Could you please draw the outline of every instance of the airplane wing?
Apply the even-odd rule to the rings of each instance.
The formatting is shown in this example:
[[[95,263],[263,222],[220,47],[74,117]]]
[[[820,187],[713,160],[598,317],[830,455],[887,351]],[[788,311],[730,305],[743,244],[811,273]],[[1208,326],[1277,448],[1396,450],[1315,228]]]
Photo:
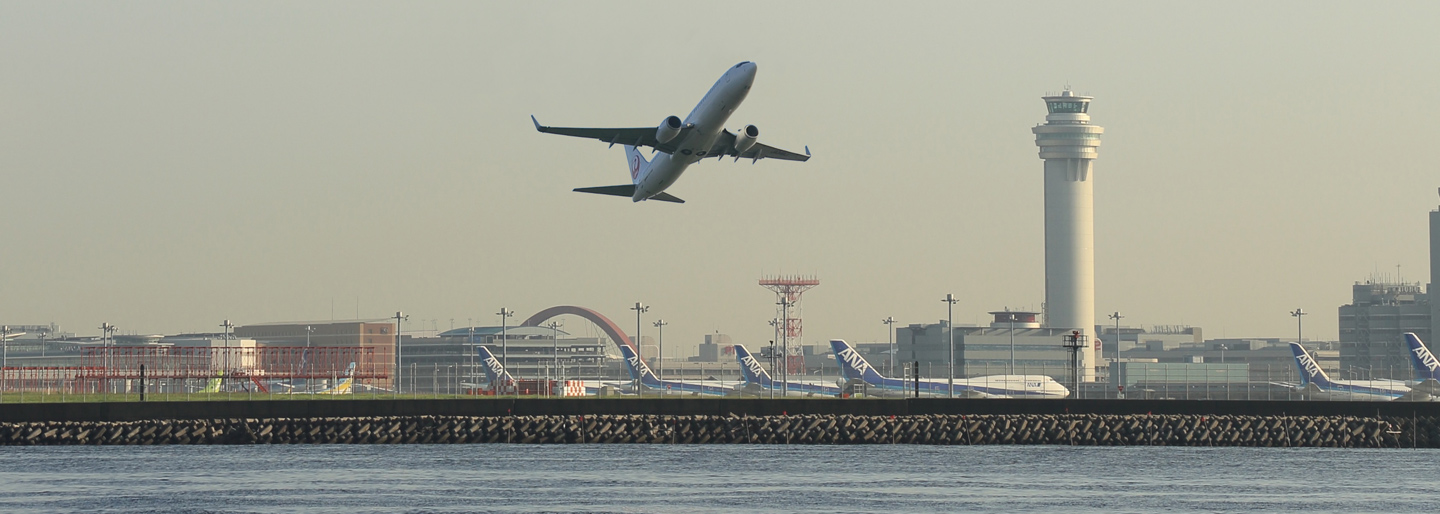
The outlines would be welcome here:
[[[810,158],[808,146],[804,155],[768,146],[757,142],[743,153],[735,151],[735,143],[736,135],[727,130],[722,130],[708,154],[717,158],[730,157],[752,159],[752,162],[759,159],[764,158],[798,161],[806,161]]]
[[[686,126],[682,128],[680,133],[666,143],[660,143],[656,137],[657,127],[616,128],[587,128],[542,126],[532,115],[532,121],[539,132],[585,138],[595,139],[606,143],[627,145],[641,147],[650,147],[663,152],[672,153],[678,149],[676,143],[683,142],[694,126]]]

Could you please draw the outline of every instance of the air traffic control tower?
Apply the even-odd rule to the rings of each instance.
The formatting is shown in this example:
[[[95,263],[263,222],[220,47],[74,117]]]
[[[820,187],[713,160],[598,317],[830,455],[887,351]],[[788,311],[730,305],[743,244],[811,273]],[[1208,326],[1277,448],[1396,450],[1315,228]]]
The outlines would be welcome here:
[[[1428,293],[1431,304],[1431,339],[1440,339],[1440,207],[1429,213],[1430,243],[1430,282]],[[1429,348],[1440,348],[1435,345],[1440,341],[1424,341]]]
[[[1045,325],[1051,328],[1078,331],[1095,340],[1094,276],[1093,165],[1104,128],[1091,124],[1087,111],[1092,97],[1076,95],[1068,88],[1057,96],[1043,96],[1048,109],[1046,124],[1033,127],[1040,158],[1044,160],[1045,248],[1046,286]],[[1082,381],[1094,381],[1096,354],[1092,345],[1081,351]]]

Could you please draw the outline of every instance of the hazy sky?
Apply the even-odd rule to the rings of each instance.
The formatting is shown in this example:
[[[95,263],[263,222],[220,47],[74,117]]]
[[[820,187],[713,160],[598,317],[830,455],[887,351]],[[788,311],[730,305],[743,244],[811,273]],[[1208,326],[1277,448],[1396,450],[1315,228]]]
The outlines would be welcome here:
[[[1440,131],[1439,2],[1285,2],[721,3],[3,2],[0,9],[0,322],[53,323],[86,335],[107,321],[129,334],[213,330],[221,323],[343,318],[412,314],[412,326],[498,325],[501,306],[527,315],[558,303],[591,307],[632,328],[634,301],[653,305],[645,323],[663,316],[669,345],[690,346],[715,329],[752,344],[770,339],[774,296],[756,284],[762,273],[816,273],[823,283],[804,297],[806,339],[886,340],[885,316],[905,324],[945,318],[944,294],[957,294],[956,323],[984,323],[988,309],[1039,307],[1044,300],[1042,166],[1029,128],[1045,119],[1041,96],[1066,85],[1096,98],[1089,113],[1105,130],[1095,184],[1097,315],[1121,310],[1127,324],[1191,324],[1210,337],[1293,336],[1292,308],[1306,308],[1306,337],[1336,338],[1336,308],[1349,301],[1351,283],[1381,272],[1427,283],[1426,213],[1440,204]],[[580,194],[571,188],[627,183],[624,152],[597,142],[536,133],[527,116],[560,126],[651,126],[672,113],[684,117],[726,68],[745,59],[759,64],[754,88],[727,126],[757,125],[767,145],[816,154],[808,163],[704,161],[670,189],[685,205]]]

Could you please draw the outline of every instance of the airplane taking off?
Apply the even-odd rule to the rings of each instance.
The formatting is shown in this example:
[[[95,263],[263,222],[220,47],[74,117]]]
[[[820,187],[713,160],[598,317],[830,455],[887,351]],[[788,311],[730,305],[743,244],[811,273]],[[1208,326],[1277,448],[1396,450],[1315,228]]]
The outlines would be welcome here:
[[[919,379],[919,394],[926,397],[949,397],[951,393],[958,398],[1066,398],[1071,391],[1050,377],[1043,375],[996,375],[954,380],[953,391],[947,380]],[[831,345],[843,377],[847,380],[859,380],[868,385],[870,394],[881,396],[893,396],[904,397],[915,393],[916,379],[886,378],[878,373],[856,350],[843,340],[832,340]]]
[[[730,156],[751,159],[752,163],[763,158],[804,161],[810,158],[808,146],[804,155],[775,148],[756,142],[760,131],[753,125],[746,125],[738,135],[724,129],[724,124],[747,95],[754,81],[757,68],[754,63],[747,61],[733,66],[715,84],[684,121],[673,115],[665,118],[658,127],[618,128],[579,128],[542,126],[532,114],[532,121],[539,132],[596,139],[613,145],[619,143],[625,146],[632,184],[624,185],[578,188],[573,191],[606,195],[630,197],[634,203],[649,199],[677,203],[685,202],[663,191],[678,180],[689,165],[708,157],[722,158]],[[650,161],[646,160],[638,147],[650,147],[658,151]]]
[[[1403,382],[1385,379],[1363,380],[1331,380],[1309,353],[1299,343],[1289,342],[1301,379],[1299,387],[1291,386],[1313,399],[1365,401],[1430,401],[1434,399],[1431,395],[1421,390],[1414,390]]]
[[[841,396],[842,390],[839,386],[810,382],[804,382],[790,381],[783,383],[773,380],[769,374],[743,345],[733,345],[745,383],[756,385],[763,391],[775,390],[781,392],[785,396],[828,396],[837,397]]]

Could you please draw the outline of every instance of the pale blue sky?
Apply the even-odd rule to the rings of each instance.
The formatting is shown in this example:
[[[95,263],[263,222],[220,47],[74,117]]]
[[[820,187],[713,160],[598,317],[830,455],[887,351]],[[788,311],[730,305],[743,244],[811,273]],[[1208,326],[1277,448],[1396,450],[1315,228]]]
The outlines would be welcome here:
[[[956,322],[983,322],[988,309],[1038,306],[1044,300],[1041,169],[1029,128],[1044,119],[1042,95],[1068,85],[1096,97],[1090,113],[1107,130],[1096,171],[1096,313],[1123,312],[1127,324],[1196,324],[1210,336],[1293,336],[1292,308],[1306,308],[1306,337],[1336,338],[1335,308],[1349,300],[1350,285],[1378,270],[1426,283],[1426,213],[1440,203],[1436,130],[1440,4],[1283,2],[723,3],[0,2],[0,263],[0,321],[13,324],[54,322],[83,334],[108,321],[129,332],[213,331],[223,318],[247,323],[331,317],[385,316],[402,309],[419,319],[495,324],[502,305],[525,315],[556,304],[587,305],[631,327],[635,300],[669,322],[666,345],[691,346],[713,329],[752,344],[771,339],[772,295],[755,284],[762,273],[816,273],[823,281],[805,300],[807,339],[885,340],[884,316],[908,323],[943,319],[945,293],[957,294]],[[754,89],[728,125],[757,124],[766,144],[816,153],[810,163],[707,161],[695,166],[670,190],[689,204],[641,203],[570,192],[575,187],[625,183],[623,151],[597,142],[537,134],[527,117],[570,126],[645,126],[672,114],[684,116],[727,67],[744,59],[760,65]]]

